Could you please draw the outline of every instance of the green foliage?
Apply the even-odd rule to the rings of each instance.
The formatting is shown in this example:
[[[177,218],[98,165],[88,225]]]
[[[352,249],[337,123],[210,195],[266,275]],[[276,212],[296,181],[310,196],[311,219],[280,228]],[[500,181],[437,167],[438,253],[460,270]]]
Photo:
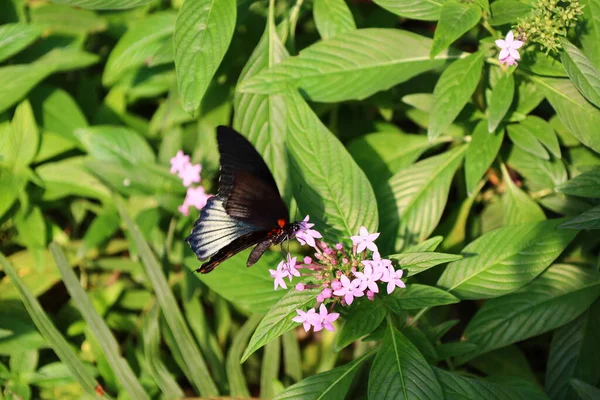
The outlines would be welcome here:
[[[600,255],[600,1],[592,0],[555,2],[547,0],[250,0],[0,0],[0,399],[154,398],[176,399],[188,396],[281,399],[590,399],[599,397],[600,371]],[[252,268],[246,267],[248,248],[207,274],[195,274],[200,262],[184,242],[200,213],[193,205],[185,216],[180,208],[188,191],[168,161],[180,150],[202,166],[200,186],[209,194],[218,194],[220,160],[215,132],[218,125],[231,126],[251,141],[271,171],[293,222],[307,215],[330,247],[341,242],[348,253],[360,228],[382,233],[375,242],[382,258],[390,261],[406,286],[387,293],[386,283],[345,305],[325,300],[328,311],[340,314],[331,331],[307,332],[292,318],[317,305],[315,296],[323,291],[314,272],[306,269],[275,291],[271,274],[287,251],[300,260],[317,255],[292,240],[267,251]],[[517,66],[502,65],[495,42],[511,30],[523,42]],[[353,268],[363,269],[360,256]]]

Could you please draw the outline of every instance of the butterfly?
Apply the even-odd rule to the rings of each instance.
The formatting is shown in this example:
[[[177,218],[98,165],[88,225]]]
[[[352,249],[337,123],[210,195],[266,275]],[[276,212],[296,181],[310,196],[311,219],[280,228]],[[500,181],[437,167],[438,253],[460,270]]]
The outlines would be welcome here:
[[[256,245],[250,254],[247,263],[248,267],[256,263],[267,249],[295,236],[296,232],[303,229],[302,221],[292,222],[288,220],[289,212],[279,193],[273,176],[262,158],[249,141],[239,133],[229,127],[219,126],[217,130],[217,139],[221,162],[218,194],[208,200],[193,228],[191,233],[186,239],[199,260],[207,260],[195,272],[207,273],[229,258],[247,248]]]

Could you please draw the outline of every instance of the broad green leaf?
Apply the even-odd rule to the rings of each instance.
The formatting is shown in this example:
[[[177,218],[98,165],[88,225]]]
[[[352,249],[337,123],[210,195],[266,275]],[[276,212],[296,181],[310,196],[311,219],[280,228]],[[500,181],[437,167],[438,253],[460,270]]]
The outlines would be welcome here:
[[[483,66],[484,58],[484,52],[476,52],[463,59],[454,62],[443,72],[435,86],[434,93],[434,104],[429,121],[428,132],[429,141],[432,141],[447,130],[470,99],[479,82]]]
[[[238,397],[250,397],[244,372],[242,369],[240,361],[244,350],[252,333],[260,322],[262,316],[258,314],[254,314],[245,322],[237,333],[233,336],[233,340],[228,352],[226,362],[226,368],[228,380],[230,387],[230,395]]]
[[[554,156],[559,159],[561,158],[561,152],[558,138],[551,125],[541,118],[529,114],[524,120],[519,123],[521,127],[526,129],[536,137],[550,152]]]
[[[432,252],[434,252],[439,245],[444,239],[442,236],[435,236],[420,243],[414,245],[406,249],[404,252],[405,253]]]
[[[575,196],[590,198],[600,198],[600,168],[595,168],[580,174],[558,186],[556,189],[557,190],[563,193]]]
[[[265,313],[287,293],[285,290],[273,290],[273,278],[270,278],[269,269],[275,269],[282,256],[279,252],[268,252],[251,268],[245,267],[249,252],[247,251],[228,260],[225,268],[217,268],[209,274],[198,274],[199,279],[218,294],[242,309],[252,313]],[[184,260],[185,265],[192,271],[198,268],[200,263],[194,256]]]
[[[274,383],[277,379],[279,375],[280,363],[281,341],[278,336],[266,344],[261,365],[260,393],[260,397],[269,399],[274,397]]]
[[[80,128],[75,131],[75,135],[85,150],[94,158],[101,161],[112,162],[128,161],[133,164],[143,162],[152,162],[156,159],[152,149],[146,140],[138,133],[125,127],[104,125],[106,126],[95,126],[87,128]]]
[[[97,9],[101,10],[116,9],[125,9],[132,8],[148,4],[155,0],[51,0],[55,3],[63,4],[71,6],[79,7],[89,9]]]
[[[349,363],[331,370],[313,375],[302,380],[287,388],[276,396],[273,400],[344,400],[352,384],[357,373],[365,360],[370,357],[372,353],[367,354]]]
[[[589,383],[597,382],[600,377],[600,366],[597,361],[600,356],[600,343],[595,339],[600,326],[600,301],[596,300],[588,310],[573,321],[556,330],[553,335],[548,358],[545,385],[545,389],[552,399],[565,400],[574,397],[573,389],[569,387],[569,379],[576,378]]]
[[[474,367],[489,376],[507,377],[511,376],[518,377],[537,383],[538,381],[535,373],[529,363],[523,351],[516,345],[510,345],[490,352],[469,361],[469,365]]]
[[[477,24],[481,18],[482,12],[481,8],[475,3],[466,3],[455,0],[448,0],[442,4],[440,17],[435,30],[432,48],[429,56],[434,57],[443,50],[448,48],[453,43]]]
[[[290,157],[291,179],[295,197],[302,215],[308,214],[318,230],[327,238],[336,241],[347,241],[351,235],[356,235],[360,227],[364,226],[371,232],[377,231],[378,213],[375,197],[373,190],[364,174],[339,141],[322,123],[299,94],[292,92],[286,96],[288,123],[288,135],[287,146]]]
[[[393,254],[388,256],[388,258],[397,261],[402,270],[406,271],[406,277],[412,276],[438,265],[459,260],[464,257],[460,255],[433,252],[433,250],[426,252],[411,250],[412,248],[406,252],[399,254]]]
[[[487,301],[469,323],[465,331],[464,335],[467,340],[478,345],[477,353],[472,353],[470,357],[542,334],[557,328],[573,320],[587,309],[600,294],[600,275],[596,272],[565,264],[556,264],[551,267],[531,283],[511,294]]]
[[[0,190],[0,217],[4,215],[6,211],[8,211],[24,188],[28,180],[27,176],[22,172],[16,172],[0,166],[0,186],[3,190]]]
[[[50,248],[56,264],[61,274],[63,282],[73,301],[77,307],[83,318],[95,336],[104,353],[109,364],[126,393],[137,399],[149,399],[149,397],[129,365],[121,355],[119,344],[102,318],[95,309],[90,298],[83,289],[77,277],[73,271],[60,247],[55,243],[51,243]]]
[[[457,303],[461,300],[444,290],[431,286],[419,284],[408,284],[404,289],[400,288],[396,288],[385,300],[392,309],[401,310],[411,310]]]
[[[266,314],[259,324],[251,338],[249,343],[242,357],[241,362],[247,360],[250,355],[270,341],[288,331],[299,325],[291,319],[297,316],[297,309],[305,310],[316,303],[315,297],[319,291],[315,289],[301,291],[293,290],[288,291]]]
[[[544,100],[544,96],[542,92],[538,90],[535,84],[528,76],[522,75],[517,75],[515,78],[516,89],[515,96],[515,113],[519,113],[526,115],[530,113]]]
[[[558,225],[565,220],[548,220],[540,222],[531,222],[503,227],[487,233],[472,242],[463,249],[464,259],[449,264],[438,281],[438,286],[446,288],[461,299],[480,299],[497,297],[515,291],[530,282],[549,266],[562,252],[577,234],[569,230],[556,229]]]
[[[412,135],[399,132],[380,132],[361,136],[353,140],[347,145],[347,149],[354,159],[364,172],[374,187],[378,187],[400,170],[409,166],[415,161],[427,150],[433,145],[429,142],[427,138],[421,135]]]
[[[492,90],[490,101],[488,107],[488,132],[493,133],[506,115],[514,99],[515,85],[513,73],[510,70],[505,72],[495,84]]]
[[[346,0],[315,0],[313,6],[313,13],[316,26],[321,38],[326,39],[355,30],[356,26],[352,14],[345,1]]]
[[[21,301],[17,297],[9,300],[3,300],[3,305],[0,311],[0,317],[3,323],[0,329],[0,354],[5,355],[10,355],[16,352],[26,350],[32,350],[49,347],[49,344],[39,332]],[[2,373],[0,365],[0,376]],[[11,281],[10,286],[14,285]]]
[[[561,60],[570,78],[573,83],[585,98],[600,108],[600,73],[587,57],[575,46],[565,39],[561,41],[564,50],[561,53]]]
[[[24,244],[36,260],[37,271],[43,270],[43,256],[46,246],[46,224],[40,208],[34,206],[28,209],[24,209],[22,208],[15,218],[14,222],[18,232],[20,241]]]
[[[426,239],[433,231],[437,225],[445,208],[452,179],[463,158],[467,146],[462,146],[436,156],[425,159],[400,171],[389,180],[389,187],[378,191],[378,202],[381,215],[380,225],[381,233],[380,241],[385,248],[398,250]]]
[[[548,161],[550,158],[549,154],[541,143],[529,128],[519,123],[516,124],[509,124],[507,127],[509,137],[514,144],[523,150],[532,154],[535,156]]]
[[[477,346],[469,342],[461,341],[456,342],[443,343],[435,348],[436,352],[438,356],[436,361],[439,362],[446,360],[469,353],[476,350]]]
[[[21,23],[14,23],[12,24],[5,24],[0,27],[0,63],[25,48],[37,39],[42,33],[42,28]]]
[[[6,165],[18,170],[29,165],[34,158],[37,152],[39,143],[39,135],[36,123],[31,106],[28,100],[24,100],[16,109],[12,122],[10,126],[6,124],[0,126],[0,160]]]
[[[359,299],[350,306],[347,315],[343,318],[344,323],[335,340],[334,349],[336,352],[341,350],[355,341],[369,334],[379,326],[386,316],[386,309],[384,306],[384,302],[379,299],[373,302],[366,299]]]
[[[468,195],[472,195],[481,179],[492,164],[500,149],[504,136],[504,129],[501,128],[491,133],[488,132],[488,123],[483,119],[475,128],[471,137],[471,142],[465,154],[465,176]]]
[[[320,41],[306,48],[297,56],[291,57],[269,70],[265,70],[240,84],[238,91],[264,94],[285,92],[290,84],[300,88],[309,99],[318,102],[336,102],[353,99],[363,99],[380,91],[386,90],[419,74],[443,65],[446,61],[457,59],[463,55],[457,50],[445,51],[434,59],[429,58],[431,39],[398,29],[367,28],[349,32],[343,35]]]
[[[32,25],[42,28],[47,31],[57,34],[76,35],[83,34],[87,34],[104,31],[107,27],[106,21],[96,13],[91,11],[57,4],[40,3],[30,8],[30,16]]]
[[[292,187],[289,179],[288,156],[285,146],[286,134],[286,114],[285,99],[278,95],[265,95],[236,92],[234,96],[234,111],[233,128],[248,138],[262,156],[267,165],[272,172],[283,198],[287,202],[291,201]],[[278,37],[274,24],[269,22],[261,39],[239,77],[239,82],[275,65],[288,57],[288,53]]]
[[[584,98],[573,84],[567,79],[545,78],[534,78],[535,82],[545,95],[548,100],[557,113],[560,119],[570,132],[582,143],[598,153],[600,153],[600,136],[593,133],[598,125],[600,127],[600,110],[592,105]]]
[[[169,371],[162,361],[162,357],[160,351],[160,331],[159,322],[160,308],[155,304],[148,312],[144,318],[143,330],[142,331],[143,337],[144,355],[150,373],[163,394],[167,398],[183,398],[184,394],[174,377]]]
[[[567,171],[564,164],[561,160],[553,158],[549,160],[544,160],[529,153],[515,146],[511,151],[506,163],[518,172],[521,176],[525,177],[525,184],[529,190],[534,190],[553,189],[558,185],[564,182],[568,179]]]
[[[162,12],[153,14],[141,20],[131,24],[126,34],[122,36],[111,52],[106,63],[102,77],[102,81],[105,86],[111,86],[117,82],[124,74],[132,69],[144,66],[147,62],[156,52],[160,48],[168,41],[170,41],[174,31],[176,15],[171,12]]]
[[[419,350],[389,322],[382,346],[378,351],[370,371],[368,385],[368,397],[372,399],[422,399],[422,400],[443,398],[442,389],[433,371]]]
[[[442,388],[445,400],[458,400],[475,399],[498,400],[548,400],[548,397],[535,385],[527,382],[519,386],[496,383],[492,381],[472,378],[455,373],[448,372],[438,368],[434,368],[435,374]]]
[[[491,26],[497,26],[516,23],[518,18],[524,18],[534,8],[533,5],[525,0],[522,1],[518,0],[498,0],[491,3],[491,13],[492,17],[489,22]]]
[[[218,395],[218,390],[211,376],[204,360],[182,315],[174,294],[171,290],[161,267],[138,227],[125,210],[120,198],[116,203],[122,219],[127,227],[128,233],[134,242],[145,269],[146,274],[153,287],[156,297],[177,345],[184,357],[184,363],[191,373],[188,377],[192,383],[202,396],[214,396]]]
[[[175,27],[174,40],[174,55],[178,87],[184,109],[191,114],[195,114],[208,87],[228,48],[235,28],[237,8],[235,0],[185,0],[179,11]]]
[[[573,229],[600,229],[600,206],[596,206],[580,215],[567,221],[559,226],[560,228]]]
[[[22,301],[30,316],[44,338],[46,339],[61,361],[66,364],[73,375],[86,393],[95,398],[95,388],[97,383],[94,377],[84,365],[72,349],[71,345],[58,330],[35,297],[24,283],[17,272],[10,264],[4,256],[0,253],[0,264],[4,273],[9,276],[12,283],[17,289]]]
[[[282,335],[282,339],[284,363],[284,372],[286,376],[290,377],[293,381],[297,382],[301,380],[303,375],[300,344],[299,339],[294,331],[289,331]]]
[[[600,389],[587,383],[581,381],[577,379],[572,379],[570,382],[572,386],[578,395],[581,400],[592,400],[600,398]]]
[[[501,165],[503,181],[505,184],[505,192],[502,196],[502,202],[504,210],[504,225],[513,225],[526,222],[531,222],[542,221],[546,219],[544,212],[537,203],[517,186],[513,181],[504,164]]]
[[[581,22],[585,25],[586,29],[577,36],[581,43],[585,54],[595,65],[596,69],[600,69],[600,0],[581,0],[580,2],[583,6],[583,18]]]
[[[393,13],[402,17],[419,20],[430,21],[438,20],[440,17],[441,10],[445,0],[374,0],[374,3]]]

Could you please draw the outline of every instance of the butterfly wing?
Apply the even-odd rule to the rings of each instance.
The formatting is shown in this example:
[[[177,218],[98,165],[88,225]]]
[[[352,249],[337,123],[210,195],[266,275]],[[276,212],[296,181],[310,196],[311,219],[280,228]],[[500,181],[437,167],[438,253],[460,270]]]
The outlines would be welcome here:
[[[186,239],[199,260],[211,259],[197,270],[203,273],[209,272],[226,259],[255,244],[268,241],[268,233],[288,222],[289,213],[280,196],[273,176],[259,154],[245,138],[232,129],[221,126],[216,129],[221,161],[221,165],[218,195],[209,199],[194,227],[190,236]],[[252,257],[252,264],[258,260],[262,252]]]

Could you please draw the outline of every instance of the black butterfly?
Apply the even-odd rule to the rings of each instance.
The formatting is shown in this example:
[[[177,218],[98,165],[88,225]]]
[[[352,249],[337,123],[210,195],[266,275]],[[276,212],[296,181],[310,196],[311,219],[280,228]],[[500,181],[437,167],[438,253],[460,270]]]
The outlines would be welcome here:
[[[217,138],[221,163],[218,195],[210,198],[195,224],[191,234],[186,239],[199,260],[211,259],[203,264],[195,271],[205,273],[212,271],[217,265],[250,246],[257,245],[252,251],[247,261],[248,267],[256,263],[267,249],[273,244],[280,244],[286,239],[292,238],[302,226],[302,222],[290,223],[288,219],[289,211],[280,196],[274,179],[265,162],[247,139],[233,129],[220,125],[217,129]]]

